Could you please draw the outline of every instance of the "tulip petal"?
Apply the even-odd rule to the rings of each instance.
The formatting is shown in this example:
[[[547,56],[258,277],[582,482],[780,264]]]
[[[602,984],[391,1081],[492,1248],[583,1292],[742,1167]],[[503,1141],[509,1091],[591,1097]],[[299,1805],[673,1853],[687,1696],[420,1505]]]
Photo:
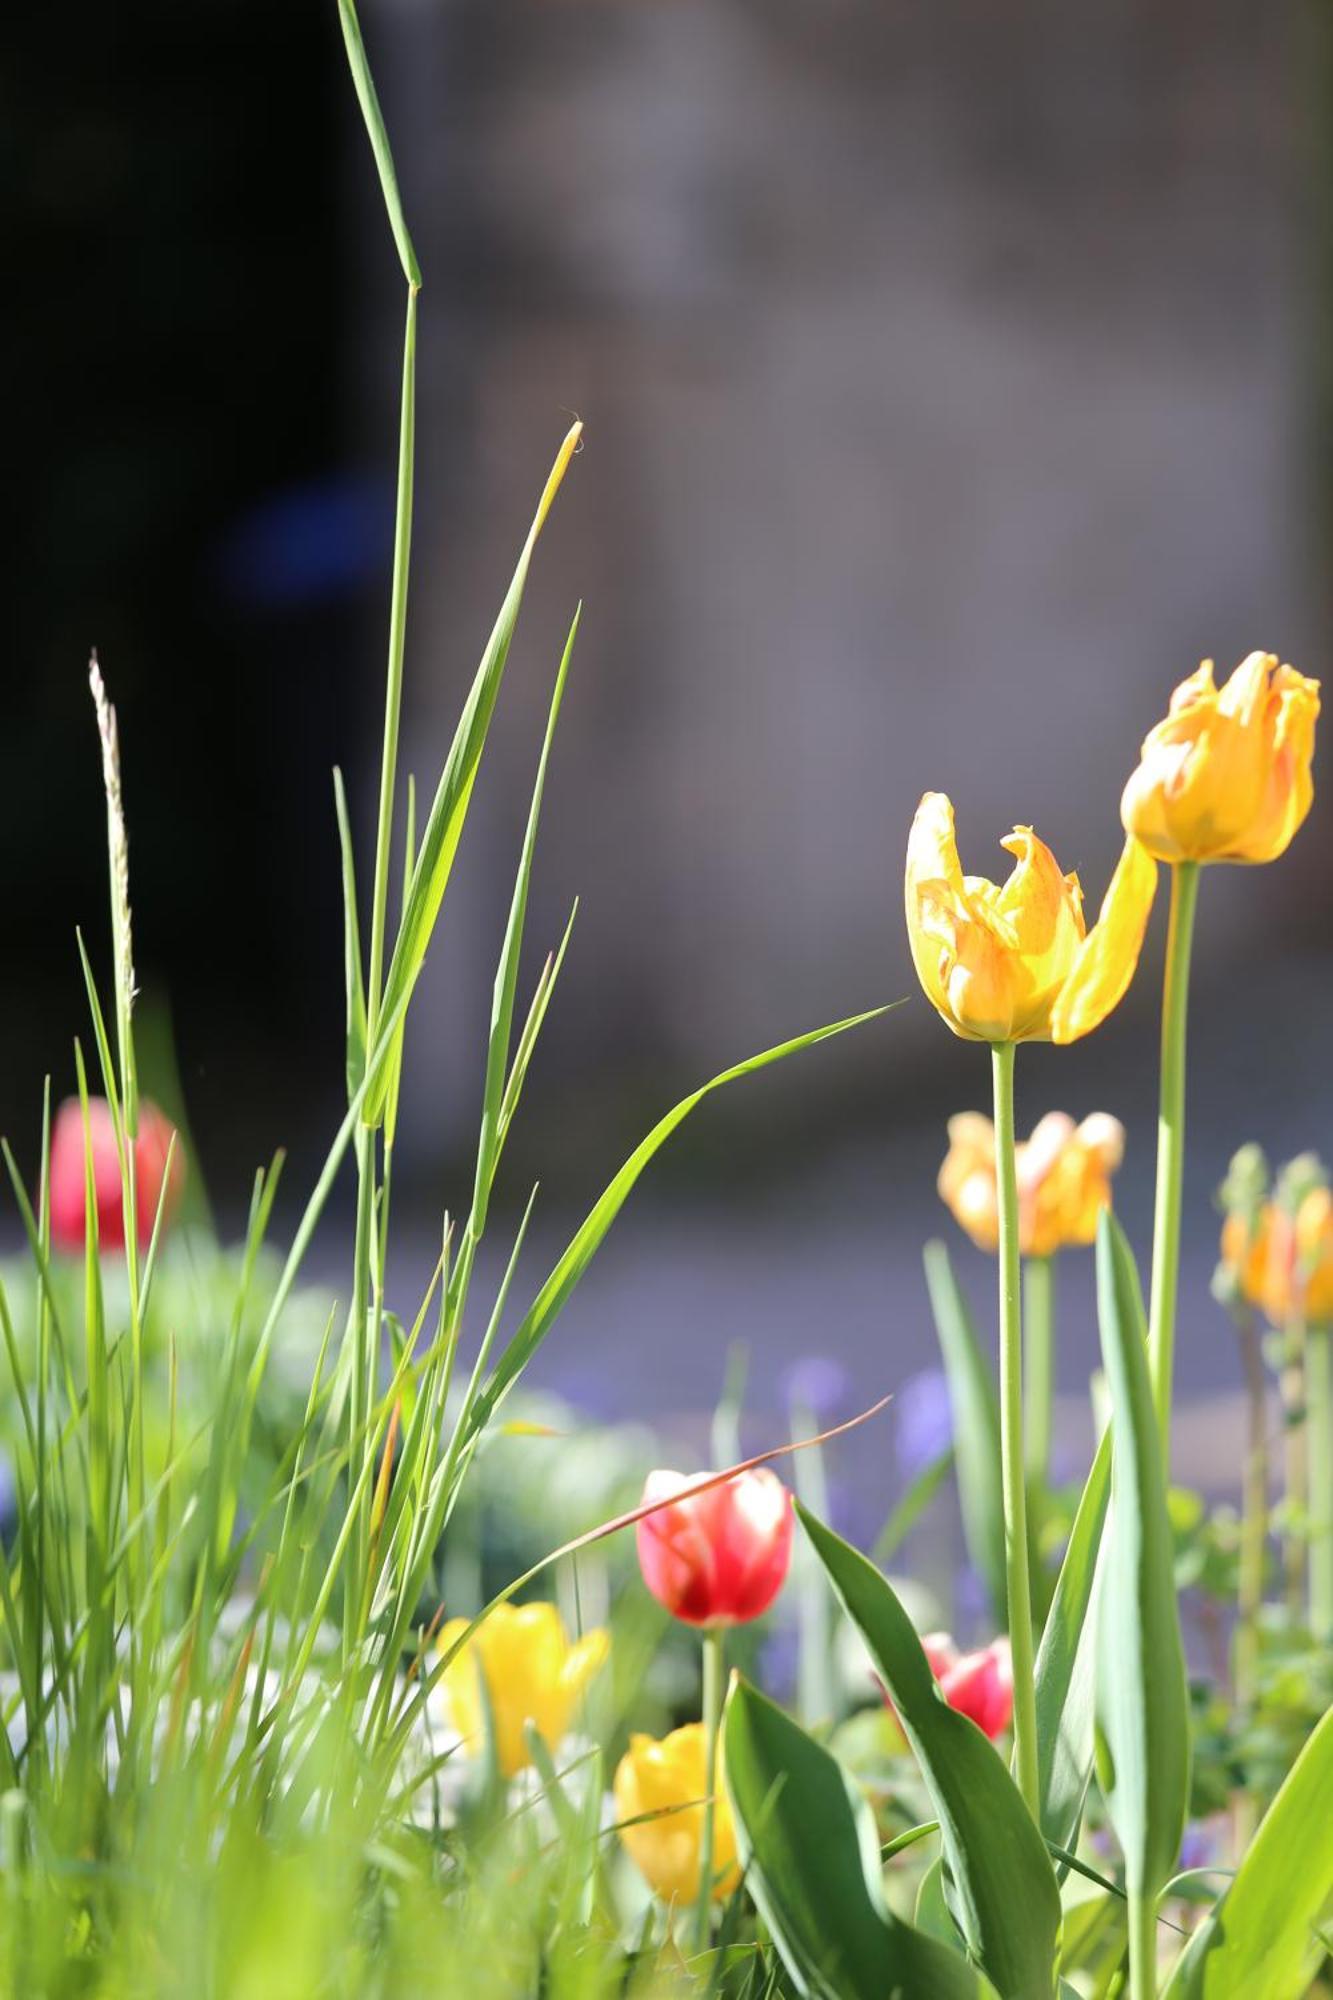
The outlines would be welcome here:
[[[1094,927],[1085,940],[1051,1012],[1051,1040],[1067,1044],[1094,1030],[1123,998],[1136,969],[1156,889],[1157,863],[1133,837],[1127,840]]]
[[[1235,850],[1235,860],[1258,864],[1273,860],[1283,853],[1309,813],[1313,800],[1312,765],[1316,724],[1320,709],[1320,684],[1283,665],[1273,677],[1270,699],[1274,706],[1272,752],[1263,802],[1250,829]]]
[[[948,948],[954,939],[951,929],[941,935],[942,926],[965,915],[965,898],[962,872],[957,849],[952,805],[943,793],[926,793],[918,806],[909,835],[905,879],[906,914],[909,942],[917,975],[930,1001],[948,1019],[949,1011],[945,982]]]

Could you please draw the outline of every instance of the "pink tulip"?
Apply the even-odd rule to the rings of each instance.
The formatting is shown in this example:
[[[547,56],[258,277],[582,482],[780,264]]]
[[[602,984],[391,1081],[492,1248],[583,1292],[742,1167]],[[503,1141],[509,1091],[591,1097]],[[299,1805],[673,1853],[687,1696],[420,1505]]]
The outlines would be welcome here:
[[[1012,1662],[1008,1638],[998,1638],[983,1650],[961,1655],[948,1634],[926,1634],[921,1643],[947,1705],[968,1716],[992,1740],[1003,1734],[1011,1722],[1013,1703]]]
[[[791,1497],[773,1472],[759,1467],[698,1492],[699,1479],[662,1469],[649,1474],[642,1503],[666,1502],[637,1523],[637,1550],[642,1573],[649,1590],[673,1615],[692,1625],[714,1627],[752,1620],[766,1611],[779,1593],[788,1571],[793,1533]]]
[[[52,1241],[57,1249],[81,1252],[85,1242],[86,1198],[84,1117],[79,1099],[71,1097],[59,1107],[52,1132],[50,1163],[50,1208]],[[124,1247],[125,1237],[121,1168],[111,1108],[105,1099],[93,1098],[88,1105],[87,1139],[91,1149],[99,1246],[104,1249]],[[147,1251],[156,1219],[174,1128],[158,1108],[146,1100],[140,1103],[134,1154],[137,1236],[141,1251]],[[178,1204],[185,1173],[184,1155],[177,1143],[163,1211],[165,1225]]]

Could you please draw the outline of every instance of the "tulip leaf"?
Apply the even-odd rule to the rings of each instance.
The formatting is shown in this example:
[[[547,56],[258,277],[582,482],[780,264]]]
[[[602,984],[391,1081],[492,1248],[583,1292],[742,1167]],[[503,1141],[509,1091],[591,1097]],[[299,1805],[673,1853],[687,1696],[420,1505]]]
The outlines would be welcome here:
[[[1035,1673],[1040,1825],[1047,1840],[1063,1848],[1075,1845],[1094,1760],[1095,1725],[1096,1597],[1110,1480],[1111,1446],[1109,1430],[1100,1441],[1077,1511],[1038,1650]]]
[[[965,1538],[971,1562],[984,1581],[997,1624],[1006,1625],[1006,1577],[1001,1462],[1000,1418],[994,1372],[980,1345],[946,1246],[936,1239],[925,1246],[924,1263],[932,1311],[947,1378],[952,1416],[958,1489]]]
[[[951,1906],[969,1951],[1005,2000],[1028,2000],[1053,1992],[1061,1923],[1060,1894],[1047,1848],[999,1754],[975,1723],[945,1704],[913,1626],[889,1584],[867,1559],[796,1503],[797,1512],[849,1616],[869,1648],[918,1762],[941,1829],[943,1853],[951,1884]]]
[[[1189,1800],[1190,1720],[1161,1447],[1142,1332],[1142,1309],[1132,1254],[1115,1217],[1103,1210],[1097,1238],[1098,1318],[1111,1405],[1112,1500],[1097,1630],[1096,1677],[1098,1778],[1124,1855],[1126,1882],[1131,1897],[1155,1898],[1175,1865]]]
[[[873,1816],[862,1794],[837,1760],[748,1682],[736,1677],[727,1703],[724,1745],[725,1779],[747,1884],[797,1993],[805,2000],[890,2000],[929,1995],[932,2000],[980,2000],[992,1990],[963,1956],[893,1915],[883,1897],[879,1845]]]
[[[922,1877],[917,1894],[914,1913],[916,1927],[933,1938],[956,1946],[961,1935],[950,1911],[947,1896],[943,1856],[937,1855]]]
[[[1286,2000],[1304,1992],[1325,1950],[1315,1928],[1333,1892],[1333,1710],[1329,1709],[1304,1747],[1269,1808],[1233,1880],[1189,1944],[1167,1985],[1164,2000]]]

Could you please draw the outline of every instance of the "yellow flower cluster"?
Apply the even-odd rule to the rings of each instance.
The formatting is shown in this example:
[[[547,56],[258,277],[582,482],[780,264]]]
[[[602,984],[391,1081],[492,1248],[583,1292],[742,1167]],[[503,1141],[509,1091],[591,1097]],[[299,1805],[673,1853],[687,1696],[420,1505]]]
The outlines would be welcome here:
[[[1025,1257],[1047,1257],[1066,1247],[1089,1244],[1095,1239],[1098,1215],[1111,1203],[1111,1178],[1123,1159],[1125,1136],[1121,1123],[1107,1113],[1094,1113],[1077,1125],[1067,1114],[1052,1111],[1039,1122],[1028,1140],[1015,1148],[1020,1250]],[[990,1118],[972,1111],[949,1119],[950,1147],[938,1177],[938,1191],[955,1218],[980,1249],[993,1253],[998,1247],[999,1230],[995,1132]]]
[[[1319,684],[1257,651],[1242,662],[1219,692],[1208,661],[1174,691],[1167,716],[1149,733],[1120,805],[1127,841],[1093,929],[1086,930],[1078,876],[1062,873],[1051,851],[1029,827],[1018,827],[1001,843],[1016,861],[1004,884],[962,872],[951,801],[941,792],[923,796],[909,836],[905,876],[907,926],[914,963],[925,993],[955,1035],[993,1044],[1041,1040],[1068,1043],[1094,1030],[1118,1004],[1133,979],[1155,893],[1157,862],[1265,862],[1282,854],[1310,809]]]

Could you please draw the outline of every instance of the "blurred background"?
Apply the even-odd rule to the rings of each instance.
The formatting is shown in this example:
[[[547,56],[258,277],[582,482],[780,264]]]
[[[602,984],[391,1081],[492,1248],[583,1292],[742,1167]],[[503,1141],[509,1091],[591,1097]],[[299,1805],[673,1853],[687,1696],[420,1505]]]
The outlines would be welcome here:
[[[587,434],[541,548],[445,918],[413,1018],[396,1205],[408,1230],[392,1280],[405,1310],[432,1263],[441,1209],[467,1198],[493,974],[551,681],[575,602],[587,603],[546,802],[523,986],[581,898],[573,945],[506,1167],[514,1210],[541,1177],[532,1282],[652,1119],[716,1069],[819,1022],[904,997],[900,1011],[711,1102],[652,1170],[541,1357],[539,1377],[598,1414],[701,1413],[720,1391],[728,1346],[749,1343],[754,1441],[770,1439],[795,1367],[821,1414],[842,1415],[934,1365],[919,1246],[943,1230],[990,1326],[992,1275],[934,1201],[947,1115],[988,1101],[985,1053],[952,1040],[915,989],[900,915],[902,847],[922,789],[954,795],[967,867],[998,873],[1000,835],[1030,820],[1098,903],[1120,842],[1116,801],[1143,734],[1202,655],[1228,668],[1256,645],[1324,674],[1329,601],[1332,35],[1317,4],[895,4],[895,0],[364,0],[363,19],[423,271],[418,484],[403,762],[429,795],[553,451],[575,410]],[[125,0],[117,8],[29,9],[7,26],[0,120],[8,509],[0,784],[5,926],[0,1128],[33,1161],[44,1072],[64,1094],[85,1012],[73,926],[107,964],[102,799],[85,661],[95,644],[121,717],[144,1023],[174,1055],[203,1178],[225,1229],[242,1218],[254,1165],[285,1145],[289,1216],[314,1178],[342,1108],[341,912],[330,767],[345,771],[368,878],[376,805],[403,291],[330,0]],[[1206,1287],[1217,1238],[1211,1195],[1239,1141],[1333,1153],[1330,798],[1325,777],[1310,822],[1279,867],[1206,877],[1192,1029],[1182,1370],[1197,1475],[1230,1477],[1234,1342]],[[1022,1052],[1019,1130],[1051,1108],[1116,1111],[1131,1132],[1117,1203],[1141,1253],[1149,1236],[1163,899],[1137,986],[1106,1029],[1072,1050]],[[1078,1457],[1093,1334],[1090,1257],[1076,1256],[1061,1283],[1065,1449]],[[351,1259],[343,1208],[319,1239],[318,1272],[337,1285]]]

